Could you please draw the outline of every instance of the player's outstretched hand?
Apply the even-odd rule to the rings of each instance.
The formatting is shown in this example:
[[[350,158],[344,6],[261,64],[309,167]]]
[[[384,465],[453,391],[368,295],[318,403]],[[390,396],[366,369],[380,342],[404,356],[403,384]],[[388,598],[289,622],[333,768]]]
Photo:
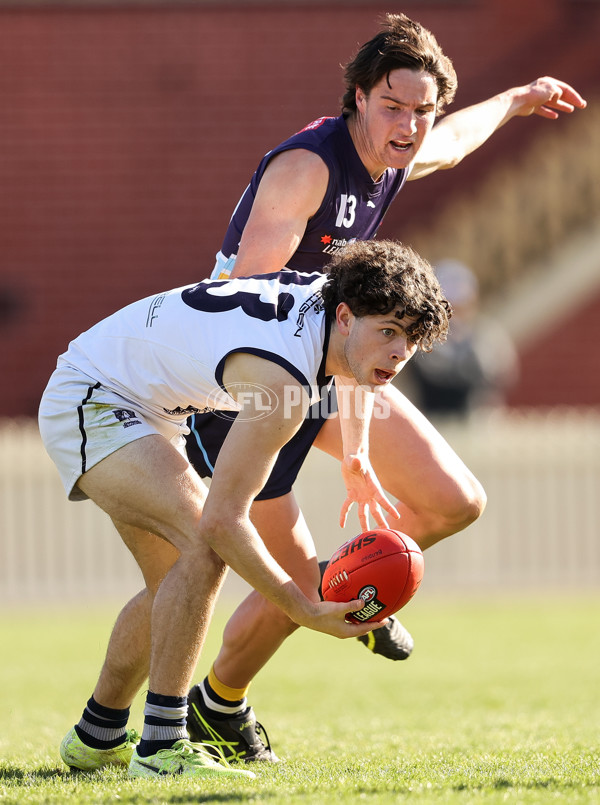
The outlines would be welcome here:
[[[572,113],[576,108],[584,109],[587,103],[575,89],[565,82],[547,76],[538,79],[525,86],[518,89],[516,99],[517,107],[515,112],[516,116],[528,116],[534,114],[550,119],[557,119],[560,113]]]
[[[342,462],[341,469],[342,475],[347,491],[347,496],[342,506],[340,517],[340,527],[345,527],[348,513],[353,503],[357,503],[359,520],[362,531],[368,531],[370,527],[369,522],[369,513],[372,515],[377,525],[383,528],[390,527],[382,511],[383,508],[391,517],[399,519],[400,514],[384,493],[369,461],[365,457],[354,454],[346,456]]]
[[[301,625],[343,639],[362,636],[372,630],[384,626],[387,620],[381,622],[373,621],[366,623],[352,623],[345,620],[347,613],[355,612],[363,608],[365,602],[361,598],[347,602],[325,602],[315,603],[308,614],[303,616]]]

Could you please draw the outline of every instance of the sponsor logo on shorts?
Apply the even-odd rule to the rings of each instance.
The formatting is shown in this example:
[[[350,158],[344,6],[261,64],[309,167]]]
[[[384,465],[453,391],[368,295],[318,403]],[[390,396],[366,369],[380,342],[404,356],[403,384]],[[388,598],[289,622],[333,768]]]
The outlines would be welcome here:
[[[131,425],[141,424],[141,420],[137,419],[137,414],[133,410],[127,409],[113,409],[113,413],[117,420],[122,423],[124,428],[130,427]]]

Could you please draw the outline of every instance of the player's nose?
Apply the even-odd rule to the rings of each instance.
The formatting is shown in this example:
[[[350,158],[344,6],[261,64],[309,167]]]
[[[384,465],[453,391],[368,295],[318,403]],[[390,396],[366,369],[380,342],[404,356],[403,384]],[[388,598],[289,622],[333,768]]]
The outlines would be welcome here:
[[[394,343],[394,347],[390,357],[394,362],[396,364],[402,364],[410,358],[416,349],[416,345],[409,343],[406,338],[400,338]]]
[[[405,136],[412,136],[417,130],[415,114],[410,110],[406,110],[398,117],[397,123],[398,131]]]

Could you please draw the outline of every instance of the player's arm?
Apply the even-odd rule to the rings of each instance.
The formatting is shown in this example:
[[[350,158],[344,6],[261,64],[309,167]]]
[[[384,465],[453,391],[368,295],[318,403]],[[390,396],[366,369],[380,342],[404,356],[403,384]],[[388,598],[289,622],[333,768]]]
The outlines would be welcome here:
[[[385,495],[370,463],[368,434],[374,406],[375,394],[358,385],[353,378],[335,376],[335,381],[343,449],[343,458],[341,466],[342,475],[347,491],[347,496],[342,506],[340,517],[340,527],[345,527],[348,513],[353,503],[357,503],[359,522],[363,531],[369,530],[369,513],[380,527],[388,527],[382,508],[397,519],[401,516]]]
[[[466,156],[478,148],[497,130],[514,117],[536,115],[549,119],[557,119],[560,113],[571,113],[577,108],[584,109],[587,103],[569,84],[550,77],[542,77],[526,85],[509,89],[485,101],[450,114],[439,121],[427,135],[411,167],[408,180],[419,179],[439,169],[453,168]]]
[[[280,271],[296,251],[305,231],[308,220],[319,208],[326,192],[329,179],[329,169],[320,157],[304,149],[294,149],[277,154],[268,165],[258,187],[249,218],[244,228],[234,268],[231,277],[236,277]]]
[[[345,613],[362,608],[364,602],[336,603],[315,603],[309,600],[270,554],[250,520],[250,508],[254,498],[266,481],[280,449],[296,432],[303,420],[308,406],[308,397],[295,379],[278,365],[256,356],[240,353],[227,358],[222,383],[234,393],[243,407],[233,424],[220,452],[199,526],[199,534],[227,564],[253,587],[281,609],[297,624],[344,638],[365,634],[372,626],[345,623]],[[270,390],[279,403],[266,415],[264,398],[251,394],[258,384]],[[295,405],[285,405],[288,399],[295,400]]]

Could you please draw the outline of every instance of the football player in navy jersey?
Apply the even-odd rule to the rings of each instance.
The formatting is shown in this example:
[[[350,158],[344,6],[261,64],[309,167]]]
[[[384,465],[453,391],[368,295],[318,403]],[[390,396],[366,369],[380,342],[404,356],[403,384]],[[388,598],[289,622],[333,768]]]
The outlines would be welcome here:
[[[565,82],[546,76],[434,121],[454,98],[457,83],[455,71],[431,32],[402,14],[388,14],[381,31],[362,47],[346,67],[342,116],[318,119],[266,154],[234,211],[212,276],[227,278],[285,269],[322,270],[336,249],[350,240],[372,237],[391,202],[407,183],[440,169],[451,168],[486,141],[500,127],[516,116],[538,115],[550,119],[586,106],[582,97]],[[471,524],[485,508],[484,489],[443,438],[393,385],[384,392],[391,411],[389,418],[373,420],[369,437],[371,462],[385,490],[396,498],[401,518],[392,525],[412,536],[424,549]],[[191,690],[190,732],[196,739],[220,741],[223,749],[247,760],[274,758],[254,733],[245,695],[251,680],[296,626],[254,591],[238,608],[225,629],[223,645],[208,676]],[[310,417],[294,440],[281,453],[271,475],[253,504],[252,519],[267,544],[275,544],[284,532],[294,533],[293,548],[285,558],[290,568],[314,555],[312,538],[300,515],[291,487],[311,443],[340,460],[345,481],[351,484],[366,469],[362,456],[345,457],[338,418]],[[210,475],[229,424],[210,415],[193,417],[187,453],[202,477]],[[374,651],[394,660],[408,657],[413,640],[394,617],[386,626],[361,641]],[[335,378],[339,401],[354,405],[348,381]],[[367,518],[359,511],[361,527],[368,528]]]
[[[378,624],[348,624],[344,616],[363,607],[361,599],[346,603],[321,602],[317,593],[319,574],[313,558],[286,570],[289,534],[282,533],[278,544],[266,546],[250,519],[251,503],[264,484],[280,449],[298,432],[310,402],[320,399],[333,375],[350,377],[370,399],[382,391],[418,349],[428,350],[447,333],[449,310],[431,266],[408,247],[388,240],[353,243],[333,258],[328,274],[283,272],[270,276],[203,282],[143,299],[114,313],[74,339],[59,360],[39,405],[40,432],[71,500],[91,499],[107,512],[139,566],[147,586],[124,608],[115,625],[99,680],[78,724],[67,733],[61,745],[61,757],[70,768],[90,771],[109,765],[128,766],[130,777],[254,777],[253,773],[214,760],[204,746],[186,739],[187,694],[216,599],[228,564],[291,622],[342,638],[361,636]],[[239,411],[225,440],[209,491],[186,459],[183,439],[188,411],[211,407],[223,415]],[[365,473],[349,485],[344,510],[353,502],[371,509],[381,526],[398,514],[365,461]],[[130,704],[147,677],[149,681],[141,740],[127,726]],[[355,413],[344,424],[349,454],[360,449],[368,422]]]

